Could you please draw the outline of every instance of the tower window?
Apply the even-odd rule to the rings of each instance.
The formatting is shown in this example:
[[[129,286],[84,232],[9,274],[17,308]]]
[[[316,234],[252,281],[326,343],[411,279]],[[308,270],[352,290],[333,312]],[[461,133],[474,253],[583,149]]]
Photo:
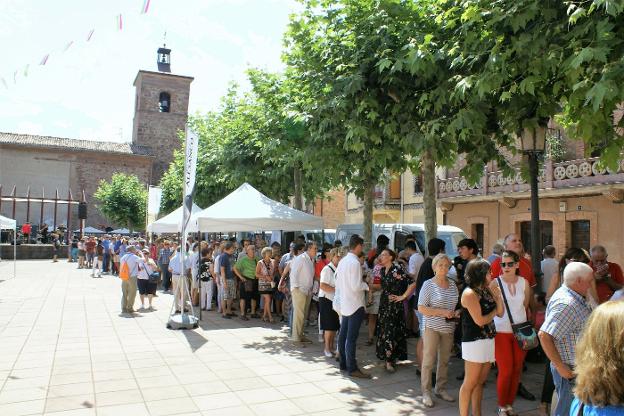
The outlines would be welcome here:
[[[170,94],[166,92],[161,92],[159,96],[159,111],[162,112],[170,112]]]

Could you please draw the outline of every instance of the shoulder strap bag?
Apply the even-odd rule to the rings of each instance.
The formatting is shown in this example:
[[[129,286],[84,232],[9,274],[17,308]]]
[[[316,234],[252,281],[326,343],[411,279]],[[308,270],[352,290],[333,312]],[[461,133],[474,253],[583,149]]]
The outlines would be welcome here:
[[[522,322],[524,323],[514,324],[511,312],[507,301],[503,284],[501,279],[499,276],[497,279],[511,325],[513,333],[521,349],[526,350],[530,350],[536,348],[539,344],[539,340],[536,332],[530,321]]]

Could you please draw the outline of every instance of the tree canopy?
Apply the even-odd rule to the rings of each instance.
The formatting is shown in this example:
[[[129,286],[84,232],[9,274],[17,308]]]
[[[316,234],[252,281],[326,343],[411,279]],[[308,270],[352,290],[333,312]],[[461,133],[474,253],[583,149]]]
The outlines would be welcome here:
[[[136,175],[130,175],[122,173],[114,173],[109,181],[101,180],[98,188],[94,195],[98,202],[96,206],[102,213],[107,218],[113,223],[117,225],[122,225],[130,229],[139,230],[144,229],[146,216],[147,192],[146,185],[140,182]]]

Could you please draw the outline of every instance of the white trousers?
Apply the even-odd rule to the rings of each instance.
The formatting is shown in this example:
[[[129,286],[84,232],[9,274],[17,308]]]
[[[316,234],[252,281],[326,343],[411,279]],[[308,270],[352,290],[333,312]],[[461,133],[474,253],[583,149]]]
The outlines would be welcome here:
[[[180,304],[181,296],[182,294],[184,302],[181,304],[185,305],[188,300],[186,296],[186,290],[182,291],[182,280],[184,277],[180,275],[173,275],[172,278],[173,295],[174,297],[175,310],[181,310]]]
[[[200,307],[203,309],[212,310],[212,301],[213,295],[215,288],[215,284],[214,280],[211,280],[207,282],[200,282],[201,287],[200,296]]]
[[[97,256],[95,256],[93,261],[92,274],[94,277],[96,274],[96,270],[98,276],[101,275],[101,260],[99,260]]]

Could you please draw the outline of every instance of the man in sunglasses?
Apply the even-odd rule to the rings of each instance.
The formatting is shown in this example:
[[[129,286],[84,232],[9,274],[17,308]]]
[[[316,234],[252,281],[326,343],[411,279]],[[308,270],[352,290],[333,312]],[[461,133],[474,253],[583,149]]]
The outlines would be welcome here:
[[[503,243],[505,250],[513,251],[520,257],[518,273],[527,280],[531,289],[530,295],[529,310],[534,313],[535,310],[535,302],[533,293],[537,284],[535,276],[532,267],[531,262],[523,256],[523,246],[520,238],[516,233],[512,233],[505,236]],[[491,269],[492,278],[499,277],[502,273],[501,262],[501,258],[497,258],[492,262]],[[533,401],[535,400],[535,396],[524,387],[521,382],[518,387],[518,395],[526,400]],[[530,320],[534,320],[534,315],[532,312]]]

